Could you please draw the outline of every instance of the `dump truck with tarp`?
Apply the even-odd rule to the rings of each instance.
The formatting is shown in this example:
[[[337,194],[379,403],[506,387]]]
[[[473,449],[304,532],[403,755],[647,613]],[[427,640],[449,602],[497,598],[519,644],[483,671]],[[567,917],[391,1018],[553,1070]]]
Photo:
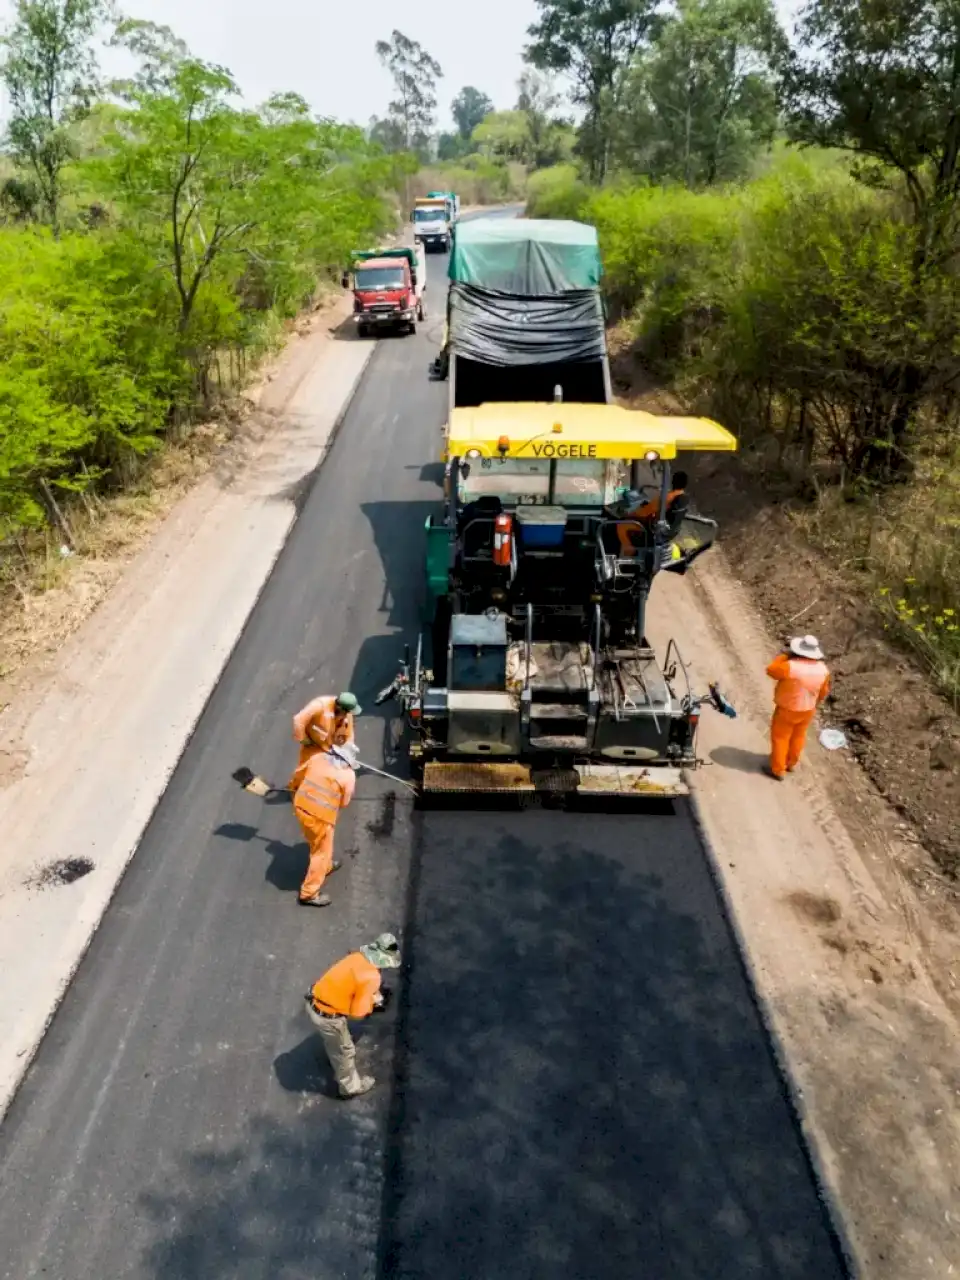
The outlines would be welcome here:
[[[450,249],[452,240],[452,223],[448,201],[445,196],[417,198],[411,217],[413,226],[415,242],[423,245],[427,252],[434,250],[445,252]]]
[[[352,287],[354,299],[353,318],[360,338],[384,329],[399,329],[414,334],[417,323],[425,318],[426,266],[422,247],[393,247],[353,252],[351,260],[351,270],[343,274],[343,287]]]
[[[595,228],[575,222],[535,220],[481,219],[458,226],[450,261],[446,342],[434,372],[449,379],[449,411],[486,402],[553,401],[558,394],[566,402],[606,404],[612,401],[603,301],[600,292],[602,269]]]
[[[456,193],[450,192],[427,192],[427,199],[443,199],[447,202],[448,210],[448,216],[451,226],[456,225],[459,219],[460,209],[460,202],[459,197]]]

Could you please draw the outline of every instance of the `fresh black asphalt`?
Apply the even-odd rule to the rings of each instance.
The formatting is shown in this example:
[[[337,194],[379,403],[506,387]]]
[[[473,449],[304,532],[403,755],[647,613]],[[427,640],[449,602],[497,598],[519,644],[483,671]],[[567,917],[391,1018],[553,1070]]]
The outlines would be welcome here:
[[[241,763],[279,779],[291,768],[290,713],[316,692],[352,687],[368,707],[358,733],[362,754],[374,764],[395,756],[395,724],[370,703],[418,626],[424,517],[437,505],[437,458],[446,389],[425,379],[442,320],[435,296],[432,319],[417,337],[382,340],[336,441],[303,502],[299,521],[0,1133],[0,1274],[8,1280],[386,1280],[513,1280],[828,1280],[845,1274],[691,818],[685,807],[630,815],[413,810],[403,792],[366,776],[337,833],[345,867],[329,882],[335,905],[319,913],[295,906],[306,855],[289,806],[264,804],[238,791],[228,774]],[[401,932],[407,961],[391,1012],[362,1026],[359,1061],[379,1078],[375,1093],[346,1105],[335,1099],[302,1010],[302,993],[332,960],[386,927]]]

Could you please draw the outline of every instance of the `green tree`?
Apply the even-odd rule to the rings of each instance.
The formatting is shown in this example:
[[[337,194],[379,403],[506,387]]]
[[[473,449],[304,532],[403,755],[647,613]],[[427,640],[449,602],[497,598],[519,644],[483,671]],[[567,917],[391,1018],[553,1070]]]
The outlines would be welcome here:
[[[488,114],[494,110],[494,105],[490,98],[472,86],[465,86],[453,101],[451,109],[459,136],[464,142],[469,142],[476,128]]]
[[[474,130],[473,139],[480,151],[486,155],[506,160],[514,160],[524,164],[531,163],[532,145],[528,118],[525,112],[518,110],[491,112]]]
[[[785,60],[782,88],[791,137],[801,142],[846,149],[858,157],[854,173],[872,185],[889,185],[891,176],[903,183],[923,234],[920,249],[925,256],[952,253],[960,188],[960,7],[951,0],[815,0],[804,10],[798,30],[798,45]]]
[[[93,51],[93,38],[108,14],[106,0],[17,0],[13,24],[4,38],[0,76],[9,97],[10,116],[6,138],[15,161],[34,175],[45,215],[56,233],[59,229],[62,194],[62,174],[73,153],[69,127],[88,110],[96,88],[97,66]]]
[[[472,140],[461,138],[460,133],[444,132],[439,135],[437,146],[437,157],[440,162],[450,162],[460,159],[469,154],[472,147]]]
[[[633,170],[648,173],[656,180],[673,179],[690,185],[742,178],[757,152],[771,143],[777,126],[777,108],[770,61],[784,43],[770,0],[679,0],[677,13],[667,19],[655,43],[639,59],[628,80],[617,130],[619,157]]]
[[[581,146],[592,180],[600,183],[606,175],[609,157],[609,126],[618,108],[624,73],[657,26],[658,0],[536,0],[541,18],[528,29],[530,42],[525,51],[526,60],[538,69],[566,74],[572,78],[574,100],[587,110],[581,134]]]
[[[575,134],[570,123],[555,114],[564,99],[550,78],[531,68],[524,71],[518,82],[517,110],[523,112],[526,117],[530,142],[530,163],[537,169],[553,166],[571,157]]]
[[[406,140],[402,123],[392,118],[386,118],[372,117],[368,132],[369,139],[388,153],[396,153],[404,151],[406,147]]]
[[[168,91],[134,90],[134,106],[121,117],[111,139],[111,155],[102,169],[109,189],[142,229],[164,245],[179,306],[178,329],[184,335],[190,326],[202,288],[215,277],[228,257],[244,265],[278,259],[277,245],[293,240],[299,245],[323,215],[330,217],[351,177],[359,186],[387,176],[382,167],[368,174],[350,170],[350,157],[364,154],[366,147],[361,130],[311,120],[302,101],[287,95],[271,100],[259,113],[235,107],[236,86],[226,70],[190,60],[176,68]],[[355,219],[344,225],[346,235],[356,234]]]
[[[167,26],[141,20],[124,18],[117,23],[110,43],[112,47],[125,49],[138,60],[139,66],[133,78],[113,82],[111,88],[118,97],[129,98],[135,89],[151,92],[159,92],[172,87],[177,68],[190,59],[191,55],[187,44]]]
[[[436,83],[443,75],[440,65],[419,43],[411,40],[398,30],[393,30],[390,42],[378,41],[376,46],[377,55],[392,77],[396,96],[389,104],[389,119],[398,127],[397,136],[403,139],[402,150],[417,151],[423,159],[427,158],[430,134],[434,126],[437,101],[436,94]]]
[[[951,0],[813,0],[802,14],[796,47],[785,59],[781,83],[790,136],[803,143],[842,148],[854,154],[853,174],[873,187],[899,188],[907,193],[915,227],[911,259],[911,321],[917,332],[926,331],[938,276],[956,253],[960,188],[960,7]],[[903,358],[882,374],[894,389],[893,404],[868,461],[873,472],[885,476],[909,466],[909,437],[929,381],[922,364],[904,349]]]

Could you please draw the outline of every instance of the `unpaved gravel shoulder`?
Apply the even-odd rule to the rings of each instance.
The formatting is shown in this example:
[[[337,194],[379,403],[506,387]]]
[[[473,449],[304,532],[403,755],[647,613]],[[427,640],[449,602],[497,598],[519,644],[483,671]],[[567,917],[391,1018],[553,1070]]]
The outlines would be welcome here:
[[[873,1280],[938,1280],[960,1272],[960,1030],[952,1009],[954,933],[906,875],[916,855],[855,763],[812,742],[799,772],[781,785],[763,776],[771,693],[764,668],[779,646],[765,632],[750,598],[716,550],[685,578],[657,582],[651,608],[651,636],[659,651],[676,635],[700,687],[717,678],[740,711],[738,721],[703,715],[700,746],[708,764],[694,776],[696,800],[707,839],[770,1024],[799,1094],[801,1114],[863,1276]]]

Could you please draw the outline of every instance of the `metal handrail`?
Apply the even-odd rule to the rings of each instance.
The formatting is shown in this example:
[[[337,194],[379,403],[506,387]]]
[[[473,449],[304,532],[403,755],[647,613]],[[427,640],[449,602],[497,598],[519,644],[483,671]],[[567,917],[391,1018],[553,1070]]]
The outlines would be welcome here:
[[[526,630],[526,670],[525,691],[529,689],[531,678],[532,648],[533,614],[533,604],[528,602],[527,607]]]
[[[495,517],[475,516],[465,524],[458,534],[461,545],[461,559],[468,561],[478,561],[486,558],[483,556],[466,554],[463,549],[467,532],[478,524],[490,524],[490,551],[492,559],[493,539],[495,528]]]
[[[593,668],[593,687],[595,691],[598,686],[598,674],[599,652],[601,640],[602,620],[601,609],[599,603],[595,604],[594,627]]]
[[[675,659],[684,675],[687,691],[685,696],[686,700],[692,699],[692,686],[687,665],[684,660],[681,654],[675,638],[670,638],[666,652],[663,667],[665,673],[669,670],[671,651],[675,655]]]

